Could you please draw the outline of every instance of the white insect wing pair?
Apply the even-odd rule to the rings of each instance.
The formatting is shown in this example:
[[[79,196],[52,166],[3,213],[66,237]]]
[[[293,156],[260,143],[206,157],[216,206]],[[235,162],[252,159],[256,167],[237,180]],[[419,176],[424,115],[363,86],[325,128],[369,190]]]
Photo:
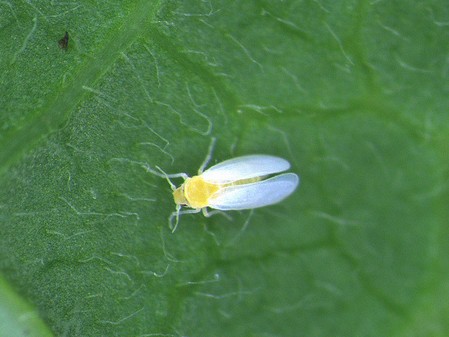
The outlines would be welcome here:
[[[210,216],[214,212],[208,212],[207,207],[221,211],[252,209],[270,205],[280,202],[291,194],[297,187],[299,183],[299,177],[293,173],[285,173],[267,178],[268,176],[285,171],[290,168],[290,163],[284,159],[269,155],[248,155],[227,160],[211,167],[203,172],[210,158],[210,153],[199,170],[197,176],[189,177],[186,173],[167,174],[158,167],[163,174],[149,170],[153,173],[166,178],[171,186],[173,191],[174,200],[176,204],[176,211],[171,214],[169,224],[173,232],[177,229],[180,215],[202,212],[206,216]],[[169,179],[180,177],[184,178],[184,182],[178,189]],[[181,210],[182,206],[193,208],[189,210]],[[175,225],[172,224],[175,217]]]
[[[224,186],[208,198],[208,207],[220,210],[235,210],[252,209],[274,204],[279,202],[291,194],[296,188],[299,182],[298,176],[293,173],[286,173],[262,180],[265,176],[285,171],[290,168],[289,162],[282,158],[266,155],[249,155],[228,160],[211,167],[200,175],[207,183]]]

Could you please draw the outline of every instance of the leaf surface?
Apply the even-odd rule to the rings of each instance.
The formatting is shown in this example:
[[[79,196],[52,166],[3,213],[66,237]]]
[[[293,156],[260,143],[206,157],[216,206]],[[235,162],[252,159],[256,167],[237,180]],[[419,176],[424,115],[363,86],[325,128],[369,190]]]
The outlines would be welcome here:
[[[0,270],[5,280],[0,293],[12,296],[46,324],[30,326],[30,335],[49,330],[58,336],[446,336],[449,332],[448,245],[449,164],[448,73],[449,9],[443,1],[407,2],[303,1],[209,1],[33,2],[0,2],[0,72]],[[263,153],[287,158],[301,178],[301,186],[290,198],[275,206],[204,218],[201,213],[182,216],[177,232],[171,234],[167,218],[175,209],[169,184],[152,171],[195,174],[206,156],[212,136],[217,139],[210,165],[241,155]],[[1,311],[13,316],[17,307],[2,300]],[[69,38],[66,50],[58,43],[67,30]]]

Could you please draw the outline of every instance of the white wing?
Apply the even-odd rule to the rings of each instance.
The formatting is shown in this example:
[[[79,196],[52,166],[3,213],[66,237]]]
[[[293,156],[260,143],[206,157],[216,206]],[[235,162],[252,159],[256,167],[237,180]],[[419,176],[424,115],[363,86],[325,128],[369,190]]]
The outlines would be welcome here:
[[[268,179],[248,184],[230,186],[219,190],[209,200],[208,206],[215,209],[224,210],[236,210],[257,208],[273,204],[279,202],[291,194],[296,188],[299,182],[299,177],[293,173],[286,173]]]
[[[290,168],[290,163],[286,160],[278,157],[267,155],[249,155],[230,159],[213,166],[205,171],[201,175],[206,182],[221,184],[232,182],[239,180],[263,176],[284,171]]]

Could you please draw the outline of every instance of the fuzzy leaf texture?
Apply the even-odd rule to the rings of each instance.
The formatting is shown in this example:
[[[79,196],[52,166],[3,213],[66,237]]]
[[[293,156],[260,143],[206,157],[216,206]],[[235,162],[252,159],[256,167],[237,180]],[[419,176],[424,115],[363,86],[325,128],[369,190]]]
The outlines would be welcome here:
[[[84,1],[55,2],[39,1],[1,1],[0,6],[0,316],[1,336],[305,336],[309,337],[334,336],[447,336],[449,332],[448,236],[449,200],[449,8],[445,1],[333,1],[329,0],[243,1]],[[287,158],[301,178],[300,188],[282,203],[252,211],[238,211],[206,218],[201,214],[184,215],[176,232],[171,234],[167,219],[175,207],[168,181],[149,172],[157,166],[166,172],[195,174],[207,153],[212,137],[217,139],[210,165],[241,155],[263,153]]]

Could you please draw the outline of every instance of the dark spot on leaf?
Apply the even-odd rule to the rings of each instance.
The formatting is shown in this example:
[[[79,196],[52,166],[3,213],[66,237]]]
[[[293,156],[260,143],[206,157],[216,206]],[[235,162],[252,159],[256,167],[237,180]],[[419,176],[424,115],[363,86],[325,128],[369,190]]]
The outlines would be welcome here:
[[[68,46],[69,36],[67,31],[66,30],[64,37],[59,40],[58,43],[60,48],[64,50],[67,50]]]

